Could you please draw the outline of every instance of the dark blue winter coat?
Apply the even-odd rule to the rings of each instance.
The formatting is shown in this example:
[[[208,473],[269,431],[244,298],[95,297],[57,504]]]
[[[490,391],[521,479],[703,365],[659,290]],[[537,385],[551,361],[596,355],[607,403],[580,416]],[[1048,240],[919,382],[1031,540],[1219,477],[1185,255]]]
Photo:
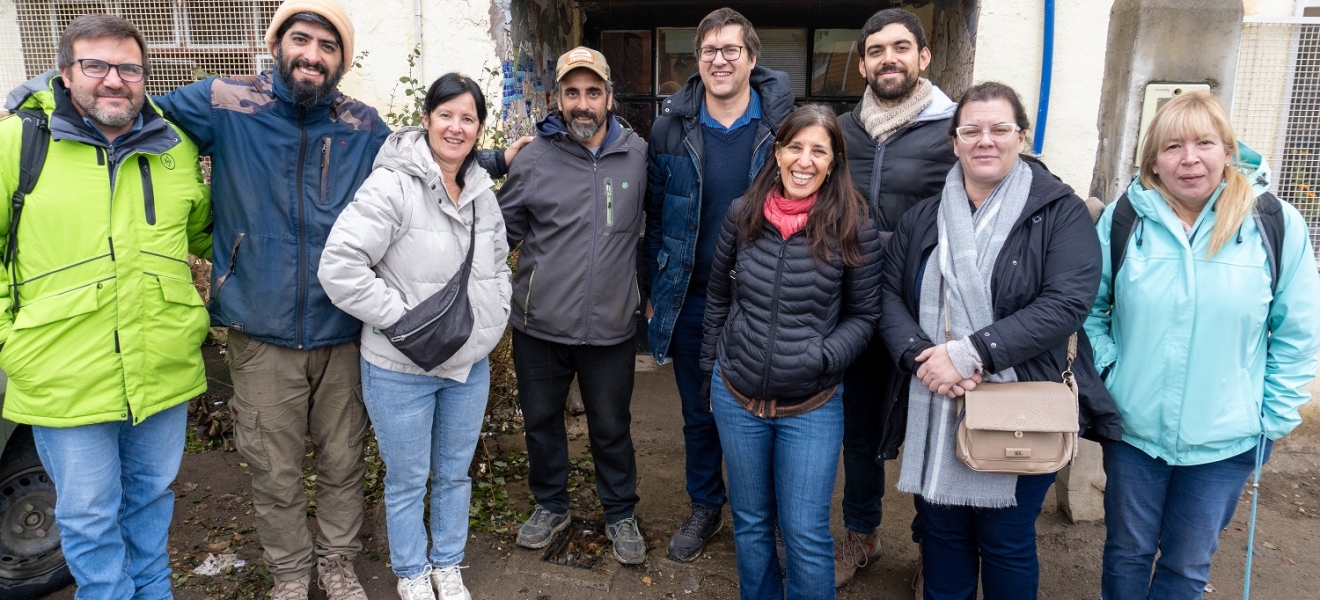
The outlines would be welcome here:
[[[337,92],[311,109],[292,104],[290,91],[270,71],[257,76],[208,78],[154,99],[167,117],[184,129],[198,144],[201,154],[212,159],[211,175],[214,223],[211,317],[214,325],[228,326],[259,340],[284,347],[308,349],[356,340],[361,323],[332,305],[315,275],[325,241],[334,222],[370,172],[374,158],[390,132],[373,108]]]

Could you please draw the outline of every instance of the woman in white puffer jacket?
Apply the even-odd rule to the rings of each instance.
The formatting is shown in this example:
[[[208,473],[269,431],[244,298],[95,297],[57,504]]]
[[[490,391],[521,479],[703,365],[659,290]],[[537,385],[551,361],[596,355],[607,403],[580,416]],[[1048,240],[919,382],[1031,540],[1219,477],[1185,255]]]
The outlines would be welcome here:
[[[466,542],[471,484],[468,469],[478,440],[488,396],[490,379],[487,355],[496,346],[508,321],[511,291],[505,228],[489,176],[476,162],[475,144],[486,116],[485,100],[475,81],[452,72],[439,78],[429,89],[424,104],[423,128],[405,127],[391,135],[376,158],[373,172],[335,223],[322,254],[318,277],[334,304],[363,322],[361,341],[363,394],[386,466],[385,499],[392,568],[399,578],[398,591],[403,600],[470,599],[459,572]],[[395,324],[410,310],[440,290],[463,269],[471,242],[475,244],[467,291],[473,316],[472,332],[463,347],[437,367],[426,371],[396,349],[382,331]],[[430,521],[431,545],[422,518],[429,474],[433,473]],[[418,457],[420,448],[430,448],[429,461]]]

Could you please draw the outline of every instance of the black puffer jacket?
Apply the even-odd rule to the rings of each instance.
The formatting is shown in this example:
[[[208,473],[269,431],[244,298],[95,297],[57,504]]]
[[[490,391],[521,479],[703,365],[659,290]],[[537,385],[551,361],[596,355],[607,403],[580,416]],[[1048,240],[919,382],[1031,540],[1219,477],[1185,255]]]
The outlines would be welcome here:
[[[813,260],[805,231],[799,231],[786,240],[767,222],[763,235],[750,244],[740,238],[735,220],[743,199],[734,200],[723,223],[713,261],[707,296],[701,359],[702,368],[710,375],[717,357],[725,381],[741,394],[759,400],[775,400],[781,408],[795,405],[840,382],[844,371],[869,340],[879,316],[879,263],[881,248],[875,228],[868,223],[859,233],[864,260],[858,267],[846,267],[837,257],[826,265]]]
[[[1029,161],[1033,176],[1030,197],[997,258],[991,282],[995,321],[971,336],[987,373],[1013,368],[1019,381],[1059,381],[1066,362],[1067,340],[1074,331],[1079,335],[1078,355],[1071,366],[1079,385],[1081,433],[1089,439],[1121,439],[1121,422],[1114,403],[1094,367],[1090,344],[1081,328],[1098,291],[1102,257],[1098,238],[1084,202],[1065,184],[1039,164]],[[890,420],[881,445],[882,450],[900,445],[905,431],[908,386],[918,365],[914,357],[936,344],[925,335],[919,323],[919,272],[937,265],[925,265],[937,243],[937,219],[940,195],[920,202],[904,216],[886,248],[881,282],[884,317],[878,331],[899,364],[902,387],[895,417]]]
[[[956,161],[948,128],[956,105],[936,88],[931,106],[914,120],[881,143],[875,142],[867,132],[860,118],[862,102],[851,112],[839,117],[848,155],[848,167],[854,184],[867,201],[873,218],[880,232],[892,232],[905,213],[916,204],[941,190],[947,173]]]

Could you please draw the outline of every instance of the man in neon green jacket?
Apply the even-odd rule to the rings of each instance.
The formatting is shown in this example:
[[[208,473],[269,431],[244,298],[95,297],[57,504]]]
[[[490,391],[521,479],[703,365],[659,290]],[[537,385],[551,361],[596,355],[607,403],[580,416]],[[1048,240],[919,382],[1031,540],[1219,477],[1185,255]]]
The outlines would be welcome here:
[[[168,487],[177,473],[184,444],[187,400],[206,389],[201,347],[210,319],[191,281],[188,253],[210,257],[210,198],[199,171],[197,148],[145,100],[144,81],[149,70],[144,37],[133,25],[114,16],[88,15],[71,22],[59,41],[58,74],[50,77],[47,88],[27,97],[20,108],[41,110],[48,118],[51,141],[41,174],[21,213],[16,233],[10,237],[11,203],[0,205],[0,246],[18,245],[15,259],[0,276],[0,365],[10,376],[3,417],[31,425],[40,457],[55,483],[58,497],[55,515],[70,568],[79,586],[76,598],[171,598],[166,542],[174,499]],[[18,186],[23,126],[17,114],[0,121],[0,196],[10,198]]]

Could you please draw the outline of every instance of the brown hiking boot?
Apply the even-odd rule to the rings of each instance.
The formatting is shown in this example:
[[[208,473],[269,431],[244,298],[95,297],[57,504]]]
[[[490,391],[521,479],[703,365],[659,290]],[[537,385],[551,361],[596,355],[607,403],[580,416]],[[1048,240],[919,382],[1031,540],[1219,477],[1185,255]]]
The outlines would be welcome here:
[[[845,529],[845,535],[835,560],[835,583],[836,587],[844,585],[853,579],[858,568],[864,567],[880,558],[881,554],[881,548],[879,540],[879,532],[878,527],[869,534],[861,534]]]
[[[287,580],[276,580],[271,600],[307,600],[310,581],[310,575],[305,575],[298,578]]]
[[[368,600],[356,574],[351,560],[339,555],[330,555],[317,558],[318,585],[324,590],[329,600]]]

